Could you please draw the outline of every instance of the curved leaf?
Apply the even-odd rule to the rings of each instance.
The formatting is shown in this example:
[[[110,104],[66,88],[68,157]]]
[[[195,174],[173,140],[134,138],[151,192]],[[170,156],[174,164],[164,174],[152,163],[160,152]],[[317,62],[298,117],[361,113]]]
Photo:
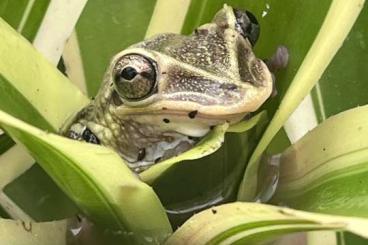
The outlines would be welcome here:
[[[68,117],[75,113],[88,103],[88,99],[65,77],[54,67],[23,38],[1,19],[0,22],[0,57],[0,96],[1,100],[0,109],[29,123],[44,129],[52,131],[58,130]]]
[[[66,78],[54,67],[23,38],[8,26],[4,21],[0,19],[0,53],[1,57],[0,64],[0,109],[41,128],[54,132],[58,130],[67,118],[71,116],[87,103],[88,99]],[[8,162],[3,162],[7,158],[1,158],[1,171],[7,173],[6,178],[1,178],[1,187],[8,197],[19,202],[15,203],[28,211],[39,208],[43,220],[49,220],[67,213],[75,212],[71,203],[52,183],[46,186],[37,186],[36,181],[30,182],[25,186],[15,179],[30,167],[32,163],[29,156],[25,156],[24,148],[9,149],[14,157],[8,158]],[[8,21],[14,16],[14,10],[20,11],[23,15],[20,19],[10,22],[23,34],[31,40],[35,37],[42,19],[47,8],[49,1],[22,1],[15,4],[11,1],[7,2],[2,14]],[[45,173],[38,168],[33,168],[24,175],[31,173],[34,179],[50,181],[45,177]],[[29,190],[24,192],[28,194],[33,190],[33,195],[21,195],[18,190],[22,188]],[[40,212],[32,212],[28,215],[40,219]],[[8,148],[11,144],[8,136],[2,135],[4,142],[8,142]],[[43,202],[44,199],[36,199],[41,195],[48,198],[48,202]],[[49,212],[58,208],[63,209],[56,212]],[[64,37],[69,33],[60,32]],[[37,35],[40,42],[42,35]],[[48,33],[42,37],[47,38]],[[24,162],[20,161],[23,156]],[[59,28],[57,25],[52,28]],[[54,192],[46,193],[51,190]],[[0,204],[7,205],[5,202]],[[17,216],[13,218],[21,218]]]
[[[257,242],[266,241],[281,235],[295,232],[321,230],[344,230],[352,232],[368,239],[368,220],[356,218],[339,216],[324,215],[299,211],[286,208],[272,206],[263,204],[253,203],[236,202],[211,208],[195,215],[191,218],[171,236],[165,244],[171,245],[192,244],[200,245],[203,244],[254,244]]]
[[[256,195],[257,177],[260,156],[295,108],[309,92],[313,86],[318,80],[337,51],[341,46],[344,40],[359,14],[364,4],[364,0],[357,0],[346,2],[335,0],[332,3],[324,22],[314,42],[292,82],[271,122],[257,146],[250,159],[239,190],[238,197],[239,200],[251,200]]]
[[[13,137],[26,146],[33,156],[66,194],[94,221],[112,228],[121,230],[123,238],[146,244],[149,240],[162,241],[172,231],[164,210],[159,200],[151,188],[139,180],[122,161],[116,153],[107,148],[71,140],[52,134],[41,131],[14,118],[3,112],[0,112],[0,125]]]
[[[282,153],[280,160],[280,173],[279,184],[272,202],[279,203],[298,209],[327,213],[365,217],[368,217],[368,191],[366,187],[368,183],[368,106],[364,106],[349,110],[332,117],[328,119]]]
[[[192,160],[201,158],[210,154],[214,152],[220,148],[223,143],[225,133],[229,125],[225,123],[225,124],[216,127],[208,134],[193,148],[179,155],[154,165],[140,174],[141,179],[148,184],[152,184],[152,182],[162,174],[169,168],[173,165],[181,162],[187,160]]]
[[[30,41],[32,41],[36,35],[50,2],[50,0],[44,0],[32,1],[28,0],[12,1],[5,0],[0,3],[0,17],[4,19],[10,25]]]
[[[154,165],[140,174],[141,179],[148,184],[152,184],[156,178],[157,178],[175,164],[178,164],[186,160],[193,160],[202,158],[211,154],[220,148],[224,141],[225,134],[226,132],[239,133],[243,133],[251,129],[261,122],[266,120],[266,112],[262,111],[248,120],[242,121],[236,124],[230,126],[227,124],[220,125],[216,127],[209,133],[193,148],[177,156],[164,161]],[[202,164],[199,161],[198,164]]]
[[[368,88],[366,80],[368,76],[368,69],[366,69],[366,65],[368,62],[367,42],[368,38],[368,30],[365,25],[368,21],[368,4],[364,4],[362,11],[342,46],[320,79],[316,88],[312,91],[312,95],[319,121],[322,121],[331,116],[341,112],[361,105],[368,104]]]

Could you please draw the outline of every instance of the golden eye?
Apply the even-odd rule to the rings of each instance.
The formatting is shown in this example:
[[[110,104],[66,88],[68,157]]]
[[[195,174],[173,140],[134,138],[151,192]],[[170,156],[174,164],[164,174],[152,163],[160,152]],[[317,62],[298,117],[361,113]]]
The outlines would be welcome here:
[[[134,54],[124,56],[119,60],[115,66],[114,71],[114,85],[117,92],[122,98],[131,101],[135,101],[142,100],[148,97],[154,93],[156,86],[156,72],[154,62],[140,55]]]

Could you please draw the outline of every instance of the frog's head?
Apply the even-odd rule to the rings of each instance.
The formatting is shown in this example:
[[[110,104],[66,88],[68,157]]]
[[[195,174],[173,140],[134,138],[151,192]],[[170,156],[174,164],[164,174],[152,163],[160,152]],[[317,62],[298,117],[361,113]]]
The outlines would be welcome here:
[[[242,119],[245,115],[258,109],[271,94],[273,84],[271,74],[263,61],[255,57],[252,47],[257,40],[259,32],[258,24],[254,16],[248,12],[239,11],[225,5],[215,16],[212,22],[199,27],[189,36],[174,34],[161,34],[134,45],[119,53],[113,58],[105,75],[104,82],[94,102],[81,112],[68,134],[73,138],[112,146],[131,162],[152,161],[165,155],[171,148],[179,149],[174,154],[182,151],[182,143],[189,137],[202,137],[214,126],[225,122],[234,123]]]
[[[117,113],[138,122],[159,125],[168,129],[195,136],[201,135],[211,126],[226,122],[235,122],[243,118],[245,114],[257,110],[272,93],[272,77],[266,65],[252,53],[252,46],[258,38],[259,28],[255,17],[248,12],[241,12],[225,5],[216,15],[211,23],[203,25],[196,29],[192,35],[186,36],[175,34],[161,34],[145,41],[132,46],[116,55],[112,61],[106,75],[106,83],[103,89],[106,98],[113,96]]]

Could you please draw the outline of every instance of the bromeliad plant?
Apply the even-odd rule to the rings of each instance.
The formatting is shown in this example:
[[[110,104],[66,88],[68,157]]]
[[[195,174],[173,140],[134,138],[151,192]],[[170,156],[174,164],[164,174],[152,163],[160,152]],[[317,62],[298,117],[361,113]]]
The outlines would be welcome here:
[[[1,191],[0,204],[7,215],[22,222],[0,219],[0,242],[6,244],[50,244],[66,244],[65,234],[72,226],[62,219],[81,212],[100,227],[106,228],[104,234],[127,244],[165,243],[172,244],[253,244],[293,232],[322,230],[347,231],[368,239],[367,162],[367,106],[351,109],[328,119],[296,142],[318,119],[307,110],[313,109],[312,100],[318,105],[320,121],[337,112],[328,108],[328,96],[322,96],[324,84],[343,82],[356,78],[356,84],[349,83],[348,87],[361,86],[360,90],[368,90],[360,75],[367,73],[358,62],[359,49],[350,46],[350,38],[363,50],[367,45],[362,26],[368,15],[363,0],[345,1],[333,0],[324,2],[306,1],[228,1],[229,5],[249,10],[259,16],[262,30],[256,53],[263,58],[269,56],[277,44],[285,44],[291,52],[291,61],[288,68],[277,75],[278,96],[270,101],[260,112],[247,121],[230,126],[226,124],[219,125],[189,151],[159,163],[135,176],[116,152],[110,149],[67,139],[56,134],[68,119],[88,103],[90,99],[53,66],[60,57],[65,38],[69,36],[85,2],[67,3],[61,9],[75,13],[66,17],[55,1],[30,1],[24,7],[24,13],[10,1],[0,2],[0,12],[3,18],[34,44],[43,56],[3,20],[0,21],[0,124],[6,133],[1,135],[0,180]],[[182,6],[172,1],[142,1],[92,1],[88,3],[66,47],[63,57],[68,76],[92,97],[96,93],[109,56],[143,37],[144,29],[147,37],[160,32],[190,32],[200,24],[209,20],[216,11],[222,7],[223,1],[182,1]],[[33,200],[21,191],[35,185],[42,177],[47,184],[36,186],[44,193]],[[303,107],[298,108],[296,127],[292,117],[285,125],[288,138],[279,130],[305,96]],[[45,176],[50,176],[57,185],[72,201],[68,200]],[[18,179],[28,176],[29,180],[14,180],[33,165],[33,158],[37,164]],[[65,19],[53,25],[48,22],[58,19],[57,13]],[[206,209],[188,220],[176,230],[192,213]],[[187,10],[181,14],[171,11],[173,7]],[[308,93],[319,80],[316,90],[308,97]],[[348,106],[366,103],[366,97],[357,102]],[[274,154],[269,162],[263,153]],[[103,30],[110,35],[95,34]],[[109,12],[105,15],[101,14],[101,8]],[[302,211],[280,207],[285,205]],[[251,201],[262,201],[270,204],[255,203]],[[46,174],[35,167],[40,165]],[[349,39],[341,47],[350,31]],[[342,72],[350,76],[340,78]],[[37,223],[57,219],[61,221]],[[16,146],[8,136],[17,141]],[[339,71],[340,63],[345,67]],[[148,13],[153,13],[149,21]],[[94,237],[94,233],[84,236]],[[80,231],[79,227],[71,233]]]

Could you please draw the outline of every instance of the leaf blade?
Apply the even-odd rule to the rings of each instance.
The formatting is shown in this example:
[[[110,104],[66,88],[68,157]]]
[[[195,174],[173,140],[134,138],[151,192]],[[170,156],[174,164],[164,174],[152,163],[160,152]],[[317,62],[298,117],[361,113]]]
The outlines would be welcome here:
[[[74,141],[55,135],[43,132],[12,117],[0,111],[0,123],[7,131],[13,137],[24,144],[38,162],[62,189],[78,204],[81,209],[97,222],[132,233],[134,235],[126,237],[143,243],[147,242],[146,238],[150,237],[158,241],[162,241],[172,231],[163,208],[159,200],[150,187],[146,185],[137,178],[122,161],[120,157],[113,151],[103,147]],[[110,168],[105,168],[104,162],[108,162]],[[150,210],[146,209],[149,202]]]
[[[280,160],[280,173],[279,186],[272,201],[275,203],[283,203],[291,207],[311,211],[356,216],[367,217],[368,207],[368,200],[366,200],[368,193],[365,187],[367,183],[368,167],[368,142],[366,138],[368,134],[366,127],[368,120],[367,116],[368,110],[368,106],[364,106],[346,111],[329,118],[312,131],[282,153]]]
[[[31,118],[27,118],[28,121],[33,120],[43,121],[42,125],[36,125],[50,130],[51,125],[52,131],[57,131],[68,117],[75,113],[88,103],[88,99],[65,77],[40,54],[23,38],[1,19],[0,21],[0,53],[2,57],[0,61],[1,86],[5,88],[6,83],[11,84],[19,94],[23,96],[28,103],[23,103],[24,107],[22,112],[26,114],[28,110],[36,111]],[[14,99],[7,97],[7,89],[1,89],[1,99],[0,109],[4,109],[7,104],[8,106],[7,112],[11,113],[10,109],[14,104]],[[46,128],[46,121],[50,126]]]
[[[257,180],[257,173],[259,165],[259,158],[278,131],[289,116],[296,107],[308,93],[313,86],[318,80],[337,51],[341,46],[343,41],[347,35],[359,14],[364,4],[364,0],[360,0],[345,2],[333,1],[319,33],[316,38],[312,46],[292,82],[279,107],[252,155],[242,181],[238,194],[238,200],[251,200],[255,195]],[[331,30],[335,30],[333,33]]]
[[[316,214],[263,204],[253,203],[236,202],[234,203],[226,204],[206,210],[192,217],[169,238],[166,244],[254,244],[254,242],[264,241],[285,234],[298,231],[323,230],[346,230],[367,238],[368,220],[348,217]]]

